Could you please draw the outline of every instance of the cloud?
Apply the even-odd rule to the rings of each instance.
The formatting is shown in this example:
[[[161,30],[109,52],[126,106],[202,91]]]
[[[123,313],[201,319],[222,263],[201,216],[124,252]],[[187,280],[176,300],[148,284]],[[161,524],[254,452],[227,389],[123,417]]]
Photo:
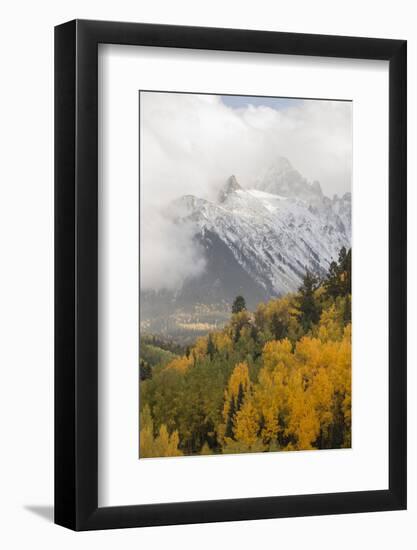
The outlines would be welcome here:
[[[144,289],[179,288],[186,277],[194,277],[204,269],[201,252],[194,243],[191,229],[174,227],[162,213],[169,202],[187,193],[210,199],[214,198],[228,177],[233,173],[243,187],[251,187],[258,177],[280,156],[287,157],[294,167],[307,179],[320,181],[324,193],[330,196],[350,191],[352,152],[351,119],[351,103],[326,101],[296,101],[284,109],[275,109],[265,105],[249,105],[237,108],[225,105],[219,96],[188,94],[141,92],[141,199],[142,224],[141,247],[141,284]]]
[[[176,290],[180,288],[185,280],[199,275],[204,271],[205,263],[203,251],[197,243],[193,241],[193,228],[184,224],[180,226],[175,224],[160,211],[153,209],[152,216],[146,216],[141,226],[141,288],[145,290]]]

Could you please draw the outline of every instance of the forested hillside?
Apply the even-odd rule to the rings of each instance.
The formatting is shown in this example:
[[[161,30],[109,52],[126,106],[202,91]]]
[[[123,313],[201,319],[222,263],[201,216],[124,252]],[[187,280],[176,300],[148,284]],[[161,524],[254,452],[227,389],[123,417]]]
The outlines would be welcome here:
[[[252,313],[246,309],[244,297],[238,296],[233,305],[230,321],[224,328],[197,339],[194,345],[184,349],[148,336],[141,339],[140,382],[140,458],[167,456],[341,448],[351,446],[351,252],[342,247],[337,262],[332,263],[326,277],[320,281],[307,271],[299,291],[261,304]]]

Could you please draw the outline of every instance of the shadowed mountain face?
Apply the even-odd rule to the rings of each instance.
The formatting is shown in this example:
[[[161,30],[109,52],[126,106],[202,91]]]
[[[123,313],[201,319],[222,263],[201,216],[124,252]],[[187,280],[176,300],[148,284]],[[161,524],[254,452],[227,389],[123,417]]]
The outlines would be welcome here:
[[[176,224],[185,223],[193,228],[195,240],[204,255],[206,266],[202,274],[195,278],[184,281],[182,287],[175,292],[141,292],[141,319],[151,324],[157,317],[195,311],[197,305],[206,305],[213,316],[215,311],[230,311],[230,305],[237,294],[244,296],[249,307],[253,308],[261,301],[296,290],[300,285],[304,274],[307,269],[320,275],[326,272],[331,261],[336,258],[341,247],[351,246],[351,196],[349,192],[341,198],[330,199],[323,194],[318,181],[311,184],[296,171],[286,159],[280,158],[251,189],[243,189],[233,175],[227,180],[216,201],[210,201],[190,195],[181,197],[171,205],[168,213]]]

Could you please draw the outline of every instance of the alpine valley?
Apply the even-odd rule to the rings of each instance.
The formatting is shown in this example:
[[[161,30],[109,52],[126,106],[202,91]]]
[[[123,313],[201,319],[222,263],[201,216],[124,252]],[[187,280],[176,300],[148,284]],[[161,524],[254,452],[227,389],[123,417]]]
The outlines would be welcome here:
[[[309,182],[284,158],[280,157],[251,188],[244,189],[233,175],[228,178],[215,201],[211,201],[192,195],[183,196],[171,203],[167,213],[174,223],[191,225],[196,245],[200,248],[205,260],[205,268],[199,276],[185,281],[176,291],[141,291],[141,328],[143,332],[163,334],[187,342],[220,326],[230,317],[231,304],[237,295],[243,295],[250,310],[259,303],[297,290],[307,270],[321,276],[326,273],[332,260],[336,260],[341,247],[351,247],[351,193],[331,198],[324,195],[318,181]]]

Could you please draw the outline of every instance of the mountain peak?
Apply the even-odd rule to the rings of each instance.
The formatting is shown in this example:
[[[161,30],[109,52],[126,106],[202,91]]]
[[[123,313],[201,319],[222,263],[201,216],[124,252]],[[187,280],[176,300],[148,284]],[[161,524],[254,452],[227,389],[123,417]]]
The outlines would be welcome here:
[[[273,194],[279,195],[290,198],[296,198],[310,202],[315,202],[322,199],[323,195],[319,181],[315,181],[311,184],[295,169],[287,158],[283,157],[278,157],[261,178],[257,181],[256,185],[257,189]]]
[[[235,176],[231,175],[227,180],[225,184],[221,189],[219,193],[219,202],[224,202],[229,195],[234,192],[242,189]]]
[[[275,172],[278,173],[286,172],[287,171],[294,170],[294,169],[288,158],[282,156],[278,156],[275,161],[270,168],[271,169]]]
[[[315,180],[311,185],[312,190],[316,192],[318,195],[322,196],[323,194],[319,181]]]
[[[186,301],[197,294],[201,303],[223,303],[230,299],[230,288],[236,288],[247,297],[250,303],[256,303],[270,297],[296,290],[301,283],[306,268],[319,274],[324,274],[342,246],[351,247],[351,211],[350,194],[332,200],[323,195],[318,181],[310,183],[297,172],[288,161],[280,159],[269,172],[270,181],[264,178],[256,189],[243,189],[233,175],[223,182],[217,202],[190,195],[186,195],[172,202],[167,214],[179,226],[183,226],[201,251],[207,264],[203,274],[192,281],[185,281],[180,299]]]

